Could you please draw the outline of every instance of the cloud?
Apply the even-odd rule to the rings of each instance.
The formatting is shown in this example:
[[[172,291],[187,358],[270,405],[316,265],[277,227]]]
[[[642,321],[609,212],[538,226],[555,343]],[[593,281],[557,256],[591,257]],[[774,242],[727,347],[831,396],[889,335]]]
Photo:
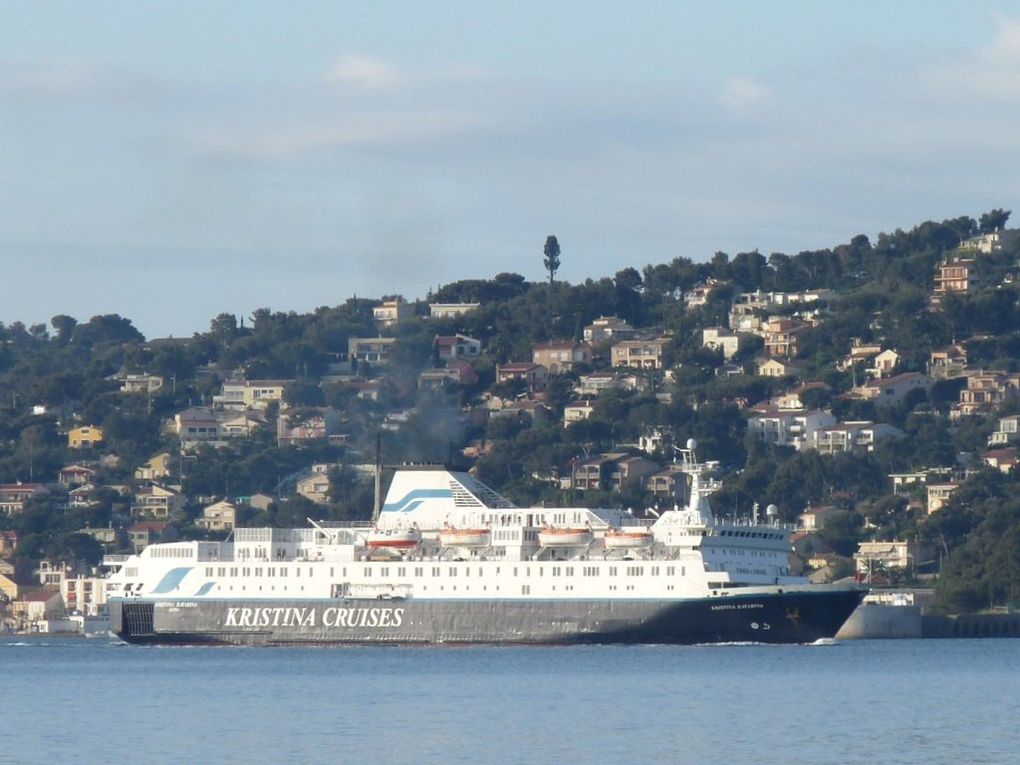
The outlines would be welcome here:
[[[934,69],[929,78],[934,85],[941,90],[949,89],[949,94],[971,98],[975,97],[996,100],[1020,100],[1020,19],[996,14],[996,32],[990,42],[954,64],[941,66]]]
[[[231,127],[225,130],[218,128],[194,134],[192,143],[205,152],[227,156],[269,159],[285,158],[312,152],[413,144],[453,135],[459,135],[480,127],[483,119],[469,111],[447,110],[422,111],[394,109],[389,111],[352,114],[338,114],[331,119],[303,118],[296,114],[292,120],[254,128]]]
[[[46,61],[20,62],[0,62],[0,95],[16,96],[28,98],[66,98],[132,95],[154,85],[154,81],[140,75],[87,60],[71,59],[54,59]]]
[[[380,58],[363,55],[350,55],[336,61],[327,73],[326,78],[329,82],[371,90],[392,88],[401,84],[405,78],[399,69]]]
[[[750,77],[730,77],[725,82],[719,100],[726,107],[735,111],[745,110],[759,105],[767,101],[772,95],[771,90]]]

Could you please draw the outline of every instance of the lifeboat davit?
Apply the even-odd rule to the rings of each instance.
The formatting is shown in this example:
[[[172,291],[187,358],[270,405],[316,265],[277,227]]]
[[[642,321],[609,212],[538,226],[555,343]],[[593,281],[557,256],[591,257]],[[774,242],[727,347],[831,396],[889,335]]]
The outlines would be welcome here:
[[[543,547],[569,547],[584,546],[590,543],[593,537],[592,531],[587,528],[557,528],[547,527],[541,529],[538,534],[539,545]]]
[[[439,536],[440,544],[445,547],[481,547],[488,546],[490,538],[490,531],[486,528],[448,528],[441,529]]]
[[[653,539],[652,531],[645,528],[628,528],[624,529],[611,529],[606,532],[604,542],[606,549],[637,549],[649,546]]]
[[[422,536],[420,531],[416,528],[397,528],[393,529],[374,529],[367,535],[366,542],[369,549],[384,549],[404,551],[417,547],[421,542]]]

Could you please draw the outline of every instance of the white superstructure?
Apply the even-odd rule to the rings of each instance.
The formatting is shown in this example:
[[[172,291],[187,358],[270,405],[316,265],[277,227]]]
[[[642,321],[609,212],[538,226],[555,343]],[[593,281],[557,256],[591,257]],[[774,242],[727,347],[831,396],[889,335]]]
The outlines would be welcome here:
[[[804,585],[806,580],[788,575],[789,529],[774,522],[774,511],[764,523],[716,520],[706,498],[715,485],[704,481],[704,467],[693,460],[693,443],[684,452],[684,468],[692,480],[688,506],[663,512],[654,522],[638,520],[623,510],[564,507],[520,508],[468,474],[440,469],[412,468],[397,470],[376,524],[316,524],[300,529],[238,528],[228,542],[195,541],[153,545],[121,562],[108,583],[109,597],[120,599],[311,599],[349,597],[437,599],[683,599],[724,595],[747,588]]]

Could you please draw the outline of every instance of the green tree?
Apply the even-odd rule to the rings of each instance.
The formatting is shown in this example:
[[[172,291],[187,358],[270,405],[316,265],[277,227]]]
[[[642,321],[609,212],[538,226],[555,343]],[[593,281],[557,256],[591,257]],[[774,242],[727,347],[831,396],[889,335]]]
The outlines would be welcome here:
[[[993,232],[999,229],[1004,229],[1012,211],[996,208],[980,216],[978,224],[979,232],[984,234]]]
[[[546,269],[549,273],[549,283],[551,288],[554,282],[554,276],[560,265],[560,246],[556,236],[552,235],[547,237],[544,248],[544,264]]]

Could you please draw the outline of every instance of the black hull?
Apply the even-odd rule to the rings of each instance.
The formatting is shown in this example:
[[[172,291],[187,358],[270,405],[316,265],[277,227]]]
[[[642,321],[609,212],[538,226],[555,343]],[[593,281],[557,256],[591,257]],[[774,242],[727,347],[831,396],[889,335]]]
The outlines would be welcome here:
[[[125,641],[138,644],[185,645],[208,644],[261,645],[422,644],[462,643],[517,644],[688,644],[745,642],[768,643],[809,643],[834,636],[865,595],[861,590],[823,589],[670,601],[640,600],[386,600],[352,599],[328,601],[275,600],[205,600],[115,601],[110,604],[112,630]]]

